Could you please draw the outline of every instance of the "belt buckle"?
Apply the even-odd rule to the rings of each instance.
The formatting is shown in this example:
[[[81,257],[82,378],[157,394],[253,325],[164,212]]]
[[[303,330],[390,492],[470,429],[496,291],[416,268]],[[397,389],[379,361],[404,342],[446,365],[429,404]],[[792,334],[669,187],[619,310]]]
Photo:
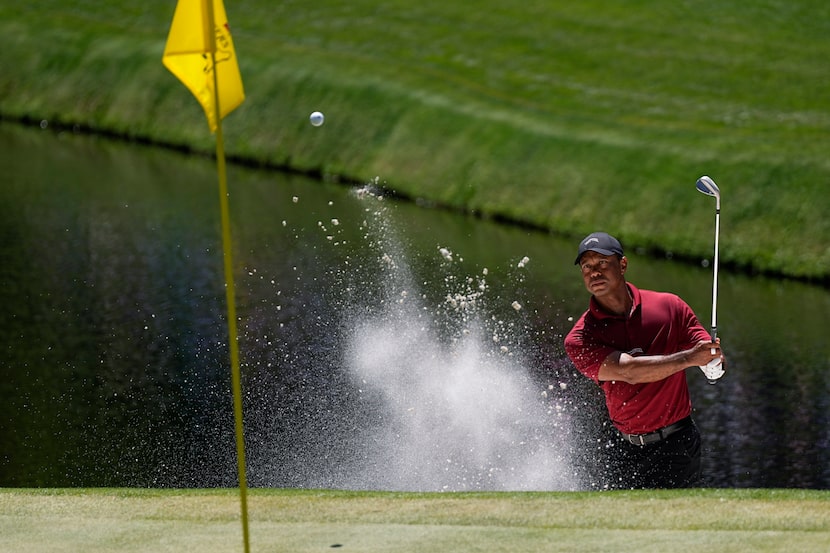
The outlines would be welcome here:
[[[645,438],[644,440],[644,435],[640,434],[642,435],[629,435],[629,440],[632,444],[642,446],[646,445]]]

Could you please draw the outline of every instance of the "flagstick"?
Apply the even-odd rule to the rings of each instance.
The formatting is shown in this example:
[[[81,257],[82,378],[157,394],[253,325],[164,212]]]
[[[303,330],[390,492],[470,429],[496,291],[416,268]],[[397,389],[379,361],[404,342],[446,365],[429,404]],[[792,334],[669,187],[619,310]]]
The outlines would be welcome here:
[[[228,193],[223,146],[221,121],[218,121],[216,134],[217,150],[217,166],[219,174],[220,200],[222,224],[224,266],[228,317],[229,344],[232,376],[232,385],[235,421],[235,427],[243,535],[245,553],[249,551],[248,515],[247,510],[247,487],[241,385],[236,311],[235,304],[235,290],[231,246],[230,223]]]
[[[217,165],[219,177],[223,243],[224,270],[225,274],[230,356],[231,362],[233,399],[235,419],[235,427],[243,535],[245,553],[249,552],[246,467],[240,369],[237,327],[236,323],[235,292],[231,246],[230,223],[228,193],[223,146],[221,119],[217,124],[216,138],[217,146]]]
[[[222,130],[218,78],[216,69],[213,0],[203,0],[206,7],[208,36],[214,87],[214,114],[216,122],[216,153],[219,184],[226,297],[228,317],[229,346],[230,354],[237,454],[243,540],[245,553],[250,552],[250,545],[248,525],[247,486],[241,385],[235,295],[231,241],[229,204]]]

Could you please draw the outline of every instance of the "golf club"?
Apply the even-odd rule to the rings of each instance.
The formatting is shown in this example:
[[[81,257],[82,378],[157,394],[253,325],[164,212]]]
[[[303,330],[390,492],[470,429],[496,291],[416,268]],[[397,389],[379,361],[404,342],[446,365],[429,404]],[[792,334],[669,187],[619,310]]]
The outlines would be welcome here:
[[[708,176],[702,176],[697,180],[696,185],[697,190],[706,195],[715,197],[716,201],[715,235],[714,242],[714,261],[713,276],[712,309],[711,337],[713,344],[717,336],[717,300],[718,278],[719,238],[720,205],[721,201],[720,192],[718,187],[714,181]],[[724,373],[720,360],[716,359],[705,366],[701,366],[701,370],[704,372],[710,384],[714,384]],[[712,348],[713,355],[717,351]]]

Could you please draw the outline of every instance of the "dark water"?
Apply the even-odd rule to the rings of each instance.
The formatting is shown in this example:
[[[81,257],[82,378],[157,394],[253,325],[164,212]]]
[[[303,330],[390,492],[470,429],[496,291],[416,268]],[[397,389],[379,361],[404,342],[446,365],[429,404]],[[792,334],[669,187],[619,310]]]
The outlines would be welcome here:
[[[249,482],[253,486],[428,490],[507,489],[597,489],[605,486],[603,464],[612,436],[598,390],[569,367],[562,350],[562,336],[587,304],[587,295],[572,264],[573,243],[551,236],[378,198],[370,187],[364,192],[296,177],[229,167]],[[0,156],[4,170],[0,202],[1,395],[0,426],[0,486],[126,486],[201,487],[236,485],[236,472],[216,176],[214,162],[171,152],[61,133],[0,125]],[[709,387],[698,370],[688,372],[697,421],[703,434],[706,486],[830,488],[830,350],[825,337],[830,319],[830,292],[819,287],[721,272],[718,329],[730,362],[728,376]],[[640,287],[677,291],[709,324],[711,269],[649,258],[630,253],[629,279]],[[730,240],[725,217],[722,241]]]

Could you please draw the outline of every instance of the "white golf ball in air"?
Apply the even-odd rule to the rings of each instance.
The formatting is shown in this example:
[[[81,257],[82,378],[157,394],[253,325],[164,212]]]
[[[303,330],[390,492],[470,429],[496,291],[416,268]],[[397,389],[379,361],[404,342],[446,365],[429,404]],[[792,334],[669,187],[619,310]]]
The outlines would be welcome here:
[[[319,112],[320,111],[316,111],[311,114],[309,118],[312,125],[316,127],[323,125],[325,119],[323,113]]]

